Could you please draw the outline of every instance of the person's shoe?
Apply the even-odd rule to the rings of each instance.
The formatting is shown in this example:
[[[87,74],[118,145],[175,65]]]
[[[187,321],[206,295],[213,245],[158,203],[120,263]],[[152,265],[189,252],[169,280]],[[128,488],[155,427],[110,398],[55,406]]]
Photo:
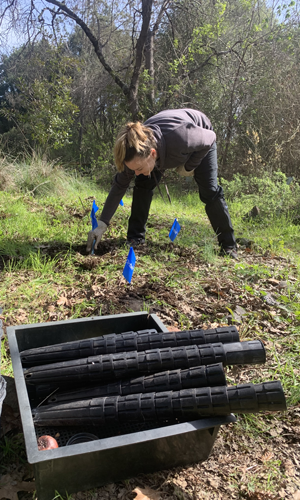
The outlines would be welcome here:
[[[238,260],[238,256],[237,249],[235,248],[222,248],[220,252],[221,257],[222,256],[229,257],[235,260]]]
[[[145,239],[143,238],[138,238],[136,239],[131,239],[126,241],[127,246],[135,248],[136,247],[145,244]]]

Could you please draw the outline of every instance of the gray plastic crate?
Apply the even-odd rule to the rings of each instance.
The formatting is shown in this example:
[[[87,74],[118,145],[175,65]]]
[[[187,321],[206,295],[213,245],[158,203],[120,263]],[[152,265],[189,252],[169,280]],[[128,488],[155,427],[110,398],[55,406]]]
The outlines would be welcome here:
[[[140,473],[148,473],[181,465],[186,465],[206,459],[210,454],[220,426],[236,420],[234,416],[206,418],[190,422],[160,424],[148,422],[144,424],[132,423],[89,428],[34,428],[31,409],[34,403],[29,399],[20,358],[20,352],[27,349],[69,341],[94,337],[111,333],[119,333],[131,330],[135,331],[151,328],[164,332],[168,331],[156,315],[141,312],[47,323],[9,327],[7,331],[26,447],[28,462],[33,465],[34,469],[38,500],[52,500],[58,491],[61,495],[89,489],[135,476]],[[45,433],[57,438],[60,448],[47,451],[38,451],[37,438]],[[98,440],[66,446],[68,439],[79,432],[91,432],[98,436]]]
[[[3,402],[6,396],[6,383],[5,379],[1,376],[1,348],[0,350],[0,427],[1,425],[1,417]],[[1,344],[1,339],[3,334],[2,323],[1,319],[0,322],[0,342]],[[0,308],[0,314],[2,311],[1,306]]]

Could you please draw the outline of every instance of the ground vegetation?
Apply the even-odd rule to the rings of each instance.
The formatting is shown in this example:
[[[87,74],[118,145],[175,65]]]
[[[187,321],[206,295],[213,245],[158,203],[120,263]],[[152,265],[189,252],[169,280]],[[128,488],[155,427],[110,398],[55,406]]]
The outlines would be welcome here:
[[[299,457],[300,388],[299,353],[300,344],[299,271],[300,228],[299,221],[300,190],[297,183],[288,183],[285,174],[276,173],[263,184],[260,179],[239,176],[225,185],[239,247],[239,261],[219,257],[215,238],[197,194],[190,183],[170,186],[172,205],[164,203],[157,192],[154,199],[149,219],[146,245],[136,249],[137,260],[131,285],[121,276],[128,252],[125,244],[127,223],[131,204],[131,190],[127,193],[95,255],[88,255],[85,250],[87,233],[91,226],[90,214],[93,198],[101,209],[107,193],[92,182],[66,172],[56,164],[46,164],[40,160],[17,165],[7,158],[0,163],[7,173],[5,190],[0,191],[0,316],[6,333],[7,326],[140,311],[155,313],[169,329],[213,328],[231,323],[237,326],[242,340],[260,339],[266,348],[267,362],[263,365],[228,367],[225,373],[229,384],[281,380],[287,400],[288,410],[282,414],[239,415],[237,423],[221,428],[211,455],[207,461],[154,474],[144,475],[88,492],[79,492],[68,496],[68,500],[129,500],[143,494],[150,499],[172,500],[233,499],[264,500],[298,499],[300,492]],[[6,408],[1,418],[4,434],[0,439],[1,474],[0,493],[9,484],[10,494],[19,488],[20,498],[33,498],[34,477],[27,463],[18,411]],[[5,333],[1,343],[1,374],[12,380],[13,374],[7,337]],[[173,244],[167,237],[175,216],[179,218],[181,229]],[[253,205],[259,209],[254,217]],[[63,498],[58,492],[56,499]]]

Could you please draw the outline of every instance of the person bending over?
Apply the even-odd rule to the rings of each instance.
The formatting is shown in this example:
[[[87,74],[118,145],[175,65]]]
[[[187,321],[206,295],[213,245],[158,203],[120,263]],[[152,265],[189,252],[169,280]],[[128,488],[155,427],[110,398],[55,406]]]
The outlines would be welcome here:
[[[216,136],[210,121],[204,113],[193,109],[175,109],[162,111],[143,122],[130,122],[121,128],[117,137],[114,148],[114,157],[116,166],[118,170],[98,221],[98,227],[88,233],[87,251],[90,251],[94,240],[96,249],[131,181],[135,175],[131,213],[128,224],[127,241],[128,245],[134,247],[145,242],[146,225],[154,190],[166,169],[176,169],[185,175],[193,175],[198,186],[200,199],[205,205],[205,210],[218,239],[221,254],[237,259],[237,247],[232,224],[222,187],[218,185],[217,175],[218,171],[217,156]]]

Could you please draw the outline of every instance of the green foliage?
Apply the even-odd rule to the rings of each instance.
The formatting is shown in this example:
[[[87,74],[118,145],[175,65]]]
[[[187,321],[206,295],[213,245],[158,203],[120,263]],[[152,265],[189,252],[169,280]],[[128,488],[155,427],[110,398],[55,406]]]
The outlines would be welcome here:
[[[51,148],[57,149],[71,143],[72,128],[78,109],[76,105],[72,103],[71,92],[71,88],[72,78],[62,75],[49,82],[48,80],[34,80],[29,88],[27,83],[20,77],[17,82],[20,94],[18,98],[18,108],[3,108],[0,112],[8,120],[15,123],[18,129],[30,135],[33,145],[45,151]]]
[[[66,491],[66,494],[65,495],[61,495],[59,492],[55,491],[55,495],[52,500],[73,500],[73,499],[72,495],[69,495]]]
[[[294,180],[288,179],[284,173],[277,171],[262,177],[252,176],[247,176],[239,174],[234,174],[232,182],[221,178],[221,182],[226,194],[226,198],[233,201],[239,198],[239,202],[244,208],[244,214],[254,206],[257,205],[260,211],[260,215],[257,220],[259,221],[261,217],[277,217],[281,214],[291,215],[291,211],[297,211],[300,203],[300,185]]]
[[[113,165],[113,157],[112,153],[113,147],[113,143],[94,133],[94,128],[89,126],[87,128],[81,144],[81,166],[77,169],[86,175],[87,173],[90,178],[99,183],[106,186],[110,185],[113,178],[116,172],[116,169]]]
[[[44,152],[48,150],[55,150],[71,143],[73,131],[73,125],[79,110],[73,100],[73,74],[76,67],[74,60],[63,53],[62,47],[56,49],[43,41],[40,45],[32,48],[32,52],[28,49],[23,52],[17,49],[10,57],[4,57],[2,77],[4,82],[8,79],[11,85],[6,85],[4,94],[0,102],[0,115],[6,119],[12,126],[7,136],[3,135],[2,144],[7,139],[11,142],[11,137],[14,129],[26,150],[39,149]],[[15,64],[17,60],[22,71],[15,73]],[[29,64],[32,72],[27,72]]]
[[[4,375],[12,377],[13,375],[13,371],[11,359],[9,355],[8,354],[7,346],[3,338],[0,341],[1,351],[1,355],[0,353],[1,359],[1,371],[2,375]]]
[[[72,126],[74,122],[75,116],[78,112],[78,107],[72,102],[71,93],[71,88],[72,78],[62,75],[50,83],[47,81],[34,81],[24,105],[28,112],[20,118],[23,123],[29,121],[29,115],[32,129],[32,138],[35,144],[44,148],[52,146],[55,150],[56,149],[70,143],[72,132]],[[20,87],[22,92],[22,83]],[[24,94],[24,86],[23,88],[23,96]]]

